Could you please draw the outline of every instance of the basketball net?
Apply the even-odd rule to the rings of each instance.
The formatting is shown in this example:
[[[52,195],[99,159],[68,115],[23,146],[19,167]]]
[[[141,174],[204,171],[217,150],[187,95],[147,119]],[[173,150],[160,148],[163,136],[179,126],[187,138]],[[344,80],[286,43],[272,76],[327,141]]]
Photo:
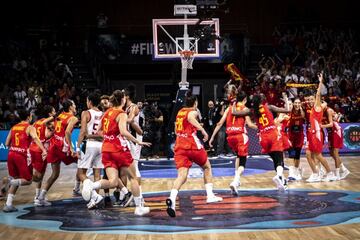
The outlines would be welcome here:
[[[181,58],[182,68],[185,69],[193,69],[192,66],[194,59],[194,51],[188,50],[184,50],[179,52]]]

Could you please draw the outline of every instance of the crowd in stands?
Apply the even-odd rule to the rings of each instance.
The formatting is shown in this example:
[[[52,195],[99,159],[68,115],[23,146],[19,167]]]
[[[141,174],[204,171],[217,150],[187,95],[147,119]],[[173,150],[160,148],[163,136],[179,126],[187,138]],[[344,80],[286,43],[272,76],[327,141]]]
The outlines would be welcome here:
[[[267,56],[262,56],[259,65],[261,71],[257,77],[254,91],[260,91],[266,93],[269,102],[273,104],[281,104],[278,97],[282,91],[287,90],[290,99],[297,97],[303,97],[305,87],[286,87],[286,84],[308,84],[317,83],[317,73],[324,72],[325,78],[325,82],[322,87],[322,95],[325,101],[336,111],[343,115],[342,122],[358,122],[360,119],[360,71],[359,38],[358,33],[351,29],[345,30],[344,29],[338,30],[326,28],[321,26],[312,28],[283,26],[274,28],[273,37],[273,45],[274,53]]]
[[[0,129],[8,129],[18,121],[17,109],[26,109],[32,112],[36,120],[37,113],[36,110],[38,106],[47,105],[53,105],[57,111],[61,107],[61,103],[67,99],[73,99],[80,110],[86,107],[80,97],[85,93],[80,92],[76,87],[74,83],[73,73],[69,67],[69,64],[72,60],[64,55],[60,48],[48,50],[32,47],[23,42],[17,41],[2,40],[0,43],[0,79],[1,83],[0,92]]]

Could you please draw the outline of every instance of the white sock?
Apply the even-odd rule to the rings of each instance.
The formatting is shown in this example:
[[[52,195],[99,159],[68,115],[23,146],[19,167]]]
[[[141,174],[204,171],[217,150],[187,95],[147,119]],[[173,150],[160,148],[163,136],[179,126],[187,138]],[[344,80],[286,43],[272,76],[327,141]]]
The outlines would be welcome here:
[[[140,196],[138,197],[134,197],[135,206],[138,207],[140,207],[142,204],[142,197]]]
[[[14,187],[22,185],[21,184],[21,179],[13,179],[10,181],[10,185],[14,186]]]
[[[125,187],[123,187],[120,191],[120,198],[118,199],[123,200],[125,196],[128,192],[128,189]]]
[[[206,185],[205,183],[206,194],[207,192],[207,197],[210,197],[214,196],[213,189],[213,184],[211,183],[207,183]]]
[[[339,178],[340,178],[340,168],[336,168],[335,173],[336,173],[336,177]]]
[[[101,188],[101,184],[100,181],[96,181],[98,182],[93,183],[93,190],[97,190]]]
[[[142,189],[140,184],[139,186],[140,196],[142,196]]]
[[[283,167],[281,166],[277,166],[276,170],[277,174],[279,177],[283,177]]]
[[[12,203],[15,196],[14,194],[9,193],[7,197],[6,204],[8,206],[12,206]]]
[[[45,196],[47,192],[46,190],[42,189],[38,197],[38,199],[44,200],[45,198]]]
[[[234,182],[238,183],[239,181],[240,183],[240,178],[244,170],[244,167],[241,166],[235,171]]]
[[[176,198],[178,194],[178,190],[174,189],[172,189],[170,193],[170,198],[172,202],[172,206],[175,210],[176,201]]]
[[[38,198],[40,194],[41,189],[40,188],[36,188],[35,191],[35,198]]]
[[[79,190],[80,188],[80,181],[75,180],[77,181],[75,181],[74,190]]]

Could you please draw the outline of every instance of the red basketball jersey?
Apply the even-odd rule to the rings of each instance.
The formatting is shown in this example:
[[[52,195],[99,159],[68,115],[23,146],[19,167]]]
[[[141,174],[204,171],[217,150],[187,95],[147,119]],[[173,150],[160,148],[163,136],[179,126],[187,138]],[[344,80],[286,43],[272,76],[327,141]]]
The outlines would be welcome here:
[[[67,128],[69,119],[74,116],[72,113],[68,112],[64,112],[60,114],[55,121],[55,129],[54,134],[50,141],[51,145],[55,145],[56,146],[60,149],[62,149],[64,145],[65,136],[66,128]],[[66,143],[69,144],[71,143]]]
[[[31,125],[27,122],[22,121],[11,128],[11,138],[10,147],[9,151],[14,152],[16,152],[26,156],[27,155],[27,151],[31,142],[31,138],[28,134],[27,136],[26,130]]]
[[[46,130],[46,126],[44,122],[45,118],[38,120],[33,124],[33,126],[36,130],[37,135],[42,143],[44,143],[46,140],[45,134]],[[42,152],[39,146],[33,141],[32,141],[30,146],[30,150],[36,152]]]
[[[197,131],[197,130],[188,120],[188,115],[191,111],[195,111],[194,110],[193,108],[182,108],[178,113],[176,117],[175,128],[176,138],[175,147],[175,151],[179,149],[194,149],[192,150],[204,148],[203,147],[196,135]]]
[[[257,118],[256,121],[260,132],[266,130],[270,129],[275,128],[275,125],[273,115],[269,109],[268,106],[268,104],[264,103],[266,104],[261,104],[259,107],[260,117]]]
[[[227,114],[226,123],[226,133],[229,137],[229,135],[234,135],[242,133],[246,133],[245,122],[245,118],[243,117],[237,117],[232,114],[232,110],[234,106],[230,106]],[[236,106],[236,110],[239,111],[243,110],[246,107],[241,103],[237,103]]]
[[[126,141],[120,133],[118,122],[117,123],[116,119],[119,115],[120,114],[126,114],[125,110],[120,109],[110,108],[105,113],[103,117],[101,122],[103,131],[103,136],[104,138],[102,147],[102,151],[105,152],[111,152],[128,151],[128,147]]]

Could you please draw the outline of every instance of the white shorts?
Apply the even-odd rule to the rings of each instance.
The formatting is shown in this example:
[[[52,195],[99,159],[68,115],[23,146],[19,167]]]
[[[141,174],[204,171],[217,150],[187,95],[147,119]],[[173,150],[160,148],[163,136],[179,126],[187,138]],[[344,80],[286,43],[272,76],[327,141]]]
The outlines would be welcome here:
[[[141,146],[130,141],[127,141],[127,144],[130,150],[132,156],[135,163],[136,175],[136,177],[140,178],[141,176],[138,166],[139,160],[140,160],[141,152]],[[140,141],[142,141],[142,136],[137,136],[137,139]]]
[[[97,168],[104,168],[102,162],[102,157],[101,153],[102,147],[102,142],[94,141],[88,141],[86,145],[85,155],[81,151],[81,157],[78,161],[78,168],[84,169]]]

